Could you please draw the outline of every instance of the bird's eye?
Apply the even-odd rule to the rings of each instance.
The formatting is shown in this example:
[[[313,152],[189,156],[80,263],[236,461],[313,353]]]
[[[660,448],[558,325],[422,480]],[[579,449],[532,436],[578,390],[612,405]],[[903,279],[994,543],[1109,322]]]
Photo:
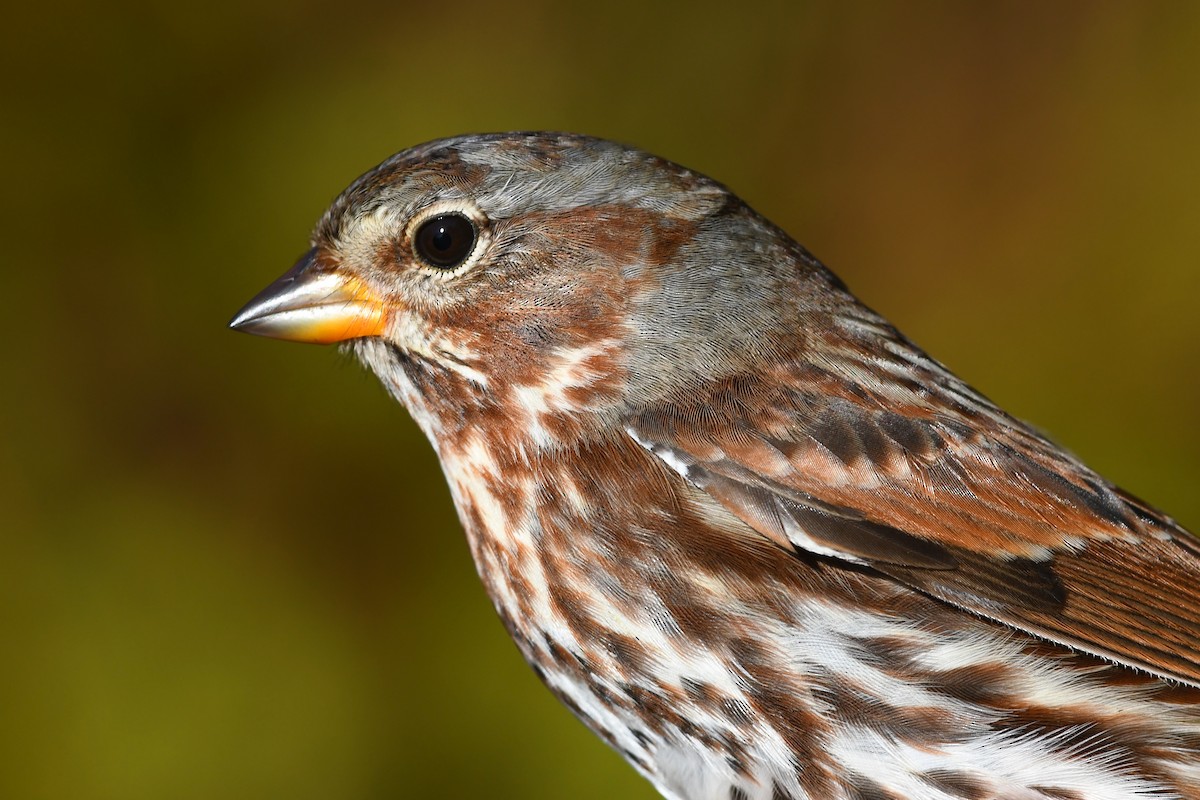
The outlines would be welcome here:
[[[466,217],[456,213],[436,215],[421,224],[414,235],[413,244],[416,255],[429,265],[441,269],[452,269],[463,263],[471,253],[474,247],[477,236],[475,225]]]

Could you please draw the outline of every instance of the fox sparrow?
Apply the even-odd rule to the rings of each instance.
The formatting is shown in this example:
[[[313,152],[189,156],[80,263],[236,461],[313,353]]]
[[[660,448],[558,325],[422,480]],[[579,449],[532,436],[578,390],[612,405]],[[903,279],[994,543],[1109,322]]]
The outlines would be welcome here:
[[[861,303],[813,256],[717,182],[637,150],[576,134],[520,133],[455,137],[403,151],[352,183],[321,219],[307,255],[236,315],[232,328],[295,341],[343,342],[409,410],[438,452],[480,575],[511,637],[550,690],[669,798],[1166,799],[1200,796],[1200,543],[1169,518],[1116,487],[973,390]]]

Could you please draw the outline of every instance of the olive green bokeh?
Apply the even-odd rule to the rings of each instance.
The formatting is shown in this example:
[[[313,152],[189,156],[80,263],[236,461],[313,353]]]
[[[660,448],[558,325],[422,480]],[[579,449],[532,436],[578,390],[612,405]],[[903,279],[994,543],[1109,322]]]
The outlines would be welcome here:
[[[1200,528],[1200,312],[1200,4],[1172,3],[844,3],[668,5],[469,2],[442,4],[303,2],[90,4],[70,1],[9,9],[0,52],[3,80],[5,373],[0,488],[5,520],[0,538],[0,797],[136,800],[147,798],[652,797],[649,787],[560,708],[519,659],[478,585],[435,459],[410,421],[362,371],[331,350],[254,339],[224,330],[229,315],[305,250],[308,230],[329,200],[355,176],[394,151],[433,137],[468,131],[532,128],[573,129],[634,143],[718,177],[825,259],[863,298],[1004,406],[1039,425],[1125,487]]]

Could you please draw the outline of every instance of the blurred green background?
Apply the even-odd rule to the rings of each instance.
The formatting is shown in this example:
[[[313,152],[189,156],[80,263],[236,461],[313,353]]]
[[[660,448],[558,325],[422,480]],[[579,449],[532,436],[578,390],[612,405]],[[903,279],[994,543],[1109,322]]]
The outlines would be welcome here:
[[[868,302],[1001,404],[1043,428],[1123,486],[1200,528],[1200,312],[1200,4],[1180,2],[678,4],[517,2],[404,3],[339,2],[66,3],[11,6],[1,37],[5,386],[0,415],[0,798],[151,798],[652,797],[650,789],[543,691],[505,636],[478,584],[436,462],[414,426],[365,373],[330,349],[288,345],[226,332],[230,314],[305,251],[309,227],[344,184],[392,152],[438,135],[534,127],[578,130],[631,142],[720,178],[827,261]]]

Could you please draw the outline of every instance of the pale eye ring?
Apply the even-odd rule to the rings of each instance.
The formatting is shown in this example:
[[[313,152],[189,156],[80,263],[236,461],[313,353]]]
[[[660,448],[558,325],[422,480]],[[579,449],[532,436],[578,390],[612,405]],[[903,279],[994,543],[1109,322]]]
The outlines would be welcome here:
[[[452,270],[463,264],[473,252],[478,236],[478,231],[474,223],[465,215],[455,212],[437,214],[420,224],[412,238],[414,252],[419,259],[430,266],[442,270]]]

